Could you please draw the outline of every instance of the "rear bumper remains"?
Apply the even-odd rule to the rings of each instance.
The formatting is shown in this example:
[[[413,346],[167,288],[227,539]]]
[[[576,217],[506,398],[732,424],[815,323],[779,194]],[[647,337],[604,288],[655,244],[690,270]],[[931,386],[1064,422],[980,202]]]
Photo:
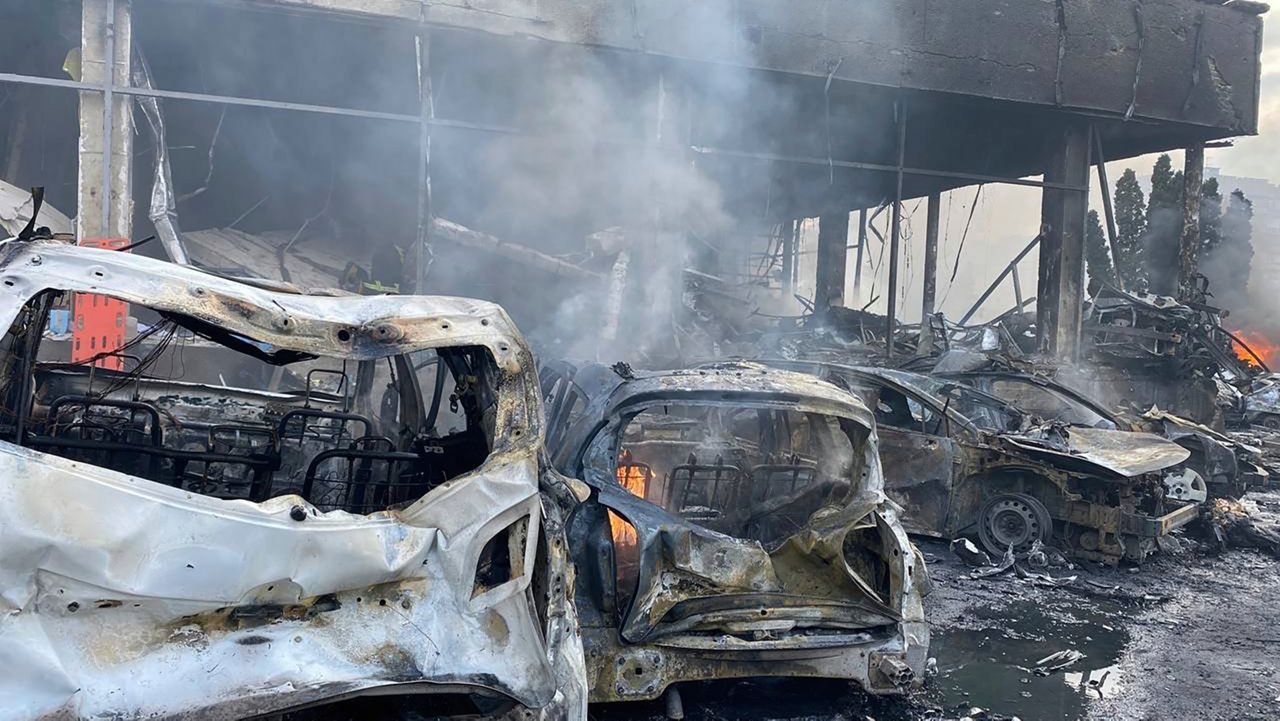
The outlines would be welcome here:
[[[0,719],[93,718],[248,717],[367,694],[476,693],[510,699],[544,718],[585,719],[585,675],[572,607],[564,597],[550,598],[542,619],[529,595],[543,520],[536,463],[526,458],[496,455],[475,474],[452,481],[406,509],[361,516],[341,512],[319,513],[297,497],[283,496],[261,504],[205,497],[0,442],[0,665],[9,671],[0,678]],[[480,585],[475,571],[486,543],[506,530],[511,567]]]
[[[642,645],[619,645],[615,628],[583,629],[583,642],[591,658],[598,659],[591,668],[590,697],[593,702],[639,701],[659,698],[669,685],[680,682],[760,677],[822,678],[850,680],[872,694],[897,694],[920,682],[928,651],[929,627],[924,621],[904,622],[892,628],[839,634],[828,637],[803,637],[755,643],[725,637],[694,648],[677,637]]]

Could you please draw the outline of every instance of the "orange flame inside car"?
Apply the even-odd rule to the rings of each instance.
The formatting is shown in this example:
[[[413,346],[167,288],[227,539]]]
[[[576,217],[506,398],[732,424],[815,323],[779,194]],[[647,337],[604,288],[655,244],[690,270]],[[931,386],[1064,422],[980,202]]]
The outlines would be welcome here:
[[[1235,330],[1234,335],[1242,341],[1271,368],[1277,368],[1280,364],[1280,345],[1273,342],[1265,336],[1257,331]],[[1256,360],[1246,349],[1237,344],[1233,344],[1233,349],[1238,358],[1247,363],[1256,365]]]
[[[630,452],[623,449],[616,472],[617,480],[622,487],[637,497],[645,498],[649,481],[652,476],[652,471],[647,464],[635,463]],[[608,511],[614,545],[635,546],[637,542],[636,530],[632,525],[612,511]]]

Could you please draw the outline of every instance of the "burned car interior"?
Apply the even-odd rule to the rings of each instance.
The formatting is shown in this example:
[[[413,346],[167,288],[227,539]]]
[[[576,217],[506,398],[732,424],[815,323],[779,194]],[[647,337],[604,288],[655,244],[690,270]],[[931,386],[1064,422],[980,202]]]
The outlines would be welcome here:
[[[795,531],[830,494],[847,489],[853,469],[853,449],[867,433],[850,422],[814,414],[775,409],[740,407],[727,408],[664,404],[635,415],[625,427],[617,475],[624,488],[674,514],[721,533],[760,541],[766,545]]]
[[[57,294],[51,290],[27,304],[0,344],[9,370],[0,393],[4,400],[3,438],[67,458],[110,468],[195,493],[260,502],[282,495],[299,495],[321,511],[340,510],[361,514],[407,505],[448,480],[480,467],[492,448],[496,369],[485,348],[461,346],[413,352],[376,361],[353,361],[279,349],[182,314],[132,307],[133,314],[153,321],[120,347],[102,349],[88,362],[41,361],[41,311]],[[212,347],[227,351],[216,365],[198,362]],[[226,377],[247,381],[243,388],[227,384]],[[97,367],[104,360],[119,369]]]

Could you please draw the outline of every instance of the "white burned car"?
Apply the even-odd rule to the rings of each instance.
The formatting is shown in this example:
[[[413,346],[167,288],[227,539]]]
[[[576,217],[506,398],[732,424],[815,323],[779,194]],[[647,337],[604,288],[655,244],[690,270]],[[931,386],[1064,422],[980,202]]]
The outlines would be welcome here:
[[[439,297],[326,297],[254,281],[241,281],[120,252],[75,247],[49,238],[0,243],[3,387],[0,391],[0,707],[0,719],[109,718],[367,718],[508,715],[524,718],[585,719],[583,657],[571,598],[572,578],[556,503],[544,503],[564,482],[543,463],[541,406],[532,358],[508,315],[491,303]],[[75,294],[77,303],[123,302],[140,329],[120,348],[93,336],[67,340],[45,331],[50,308]],[[75,341],[101,348],[88,363],[66,361]]]

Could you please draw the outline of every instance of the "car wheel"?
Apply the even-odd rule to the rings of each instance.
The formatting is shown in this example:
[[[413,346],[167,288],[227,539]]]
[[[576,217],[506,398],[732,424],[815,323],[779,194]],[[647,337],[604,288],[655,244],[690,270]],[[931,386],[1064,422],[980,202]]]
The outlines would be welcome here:
[[[1280,430],[1280,416],[1272,414],[1263,414],[1259,419],[1261,424],[1267,428],[1273,430]]]
[[[1045,506],[1035,498],[1024,494],[1001,494],[989,499],[981,509],[978,528],[980,540],[987,551],[997,557],[1002,556],[1011,545],[1015,553],[1026,553],[1038,540],[1046,544],[1052,535],[1052,521]]]

